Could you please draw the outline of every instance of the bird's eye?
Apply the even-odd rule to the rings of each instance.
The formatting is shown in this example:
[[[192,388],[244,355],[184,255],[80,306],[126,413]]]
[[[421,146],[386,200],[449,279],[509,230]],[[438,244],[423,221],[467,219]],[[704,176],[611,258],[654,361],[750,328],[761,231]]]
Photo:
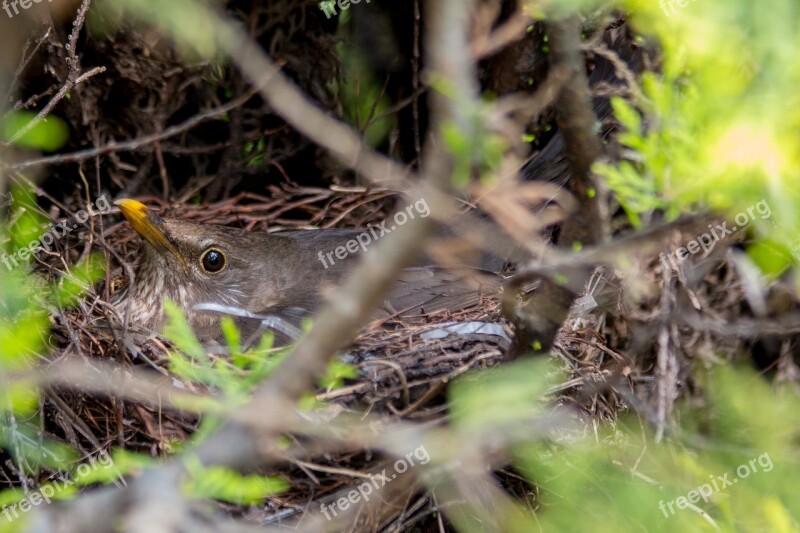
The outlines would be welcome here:
[[[201,261],[201,263],[203,270],[209,273],[218,273],[226,266],[226,256],[222,251],[214,248],[211,248],[204,252]]]

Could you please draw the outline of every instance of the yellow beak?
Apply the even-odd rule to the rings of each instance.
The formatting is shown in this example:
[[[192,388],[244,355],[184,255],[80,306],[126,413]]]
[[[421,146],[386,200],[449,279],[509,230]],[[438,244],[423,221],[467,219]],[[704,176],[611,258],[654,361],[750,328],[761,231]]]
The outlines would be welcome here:
[[[137,233],[157,250],[162,253],[168,251],[178,258],[185,267],[187,266],[184,258],[167,238],[162,230],[163,222],[159,217],[150,211],[148,207],[140,202],[130,199],[121,199],[113,203],[119,207],[122,214]]]

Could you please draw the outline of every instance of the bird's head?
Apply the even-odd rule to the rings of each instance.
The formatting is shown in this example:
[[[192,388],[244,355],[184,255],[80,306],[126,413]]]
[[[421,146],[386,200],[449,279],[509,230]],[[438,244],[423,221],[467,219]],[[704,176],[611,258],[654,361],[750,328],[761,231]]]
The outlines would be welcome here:
[[[289,283],[279,270],[271,269],[275,262],[269,259],[279,253],[286,240],[260,233],[250,233],[239,229],[161,217],[137,200],[125,199],[116,202],[125,218],[144,242],[140,250],[141,259],[134,278],[122,292],[117,305],[127,303],[131,322],[158,330],[163,319],[163,300],[167,298],[173,301],[183,310],[190,322],[196,329],[210,326],[216,320],[205,314],[196,312],[195,305],[210,303],[246,310],[264,309],[276,301],[276,292]]]

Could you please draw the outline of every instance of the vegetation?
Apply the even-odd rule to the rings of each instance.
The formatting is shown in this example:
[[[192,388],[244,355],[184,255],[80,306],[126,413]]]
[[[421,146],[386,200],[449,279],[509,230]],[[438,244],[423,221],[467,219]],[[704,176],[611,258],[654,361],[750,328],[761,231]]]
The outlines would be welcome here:
[[[59,65],[73,86],[42,121],[42,103],[13,107],[43,90],[34,72],[6,70],[3,86],[17,90],[0,123],[0,192],[14,184],[1,209],[0,254],[21,258],[19,267],[0,267],[0,532],[34,528],[34,509],[74,530],[80,501],[137,487],[175,468],[181,521],[212,508],[216,526],[234,528],[234,521],[276,525],[307,515],[311,525],[329,530],[588,531],[800,531],[800,418],[796,249],[800,227],[800,27],[800,3],[776,0],[768,6],[743,0],[479,2],[473,33],[495,29],[508,13],[528,18],[508,49],[525,49],[527,65],[548,64],[547,79],[533,79],[524,100],[534,109],[541,92],[555,70],[548,30],[571,16],[581,19],[583,52],[590,66],[606,53],[618,71],[630,74],[625,90],[592,86],[595,98],[609,97],[613,135],[599,122],[590,134],[603,136],[606,156],[592,164],[596,187],[575,205],[597,202],[608,230],[604,242],[550,247],[568,259],[554,267],[555,285],[566,285],[567,265],[607,268],[604,280],[618,288],[613,305],[604,305],[588,277],[582,284],[601,305],[588,316],[569,315],[549,353],[492,339],[464,340],[424,351],[423,335],[454,322],[506,323],[517,334],[521,324],[499,297],[467,315],[439,315],[420,327],[391,322],[370,325],[349,347],[321,346],[309,384],[298,398],[290,393],[304,370],[290,367],[311,343],[285,347],[266,334],[257,346],[244,346],[234,320],[224,319],[225,355],[211,353],[194,335],[178,305],[167,305],[168,323],[161,337],[109,334],[106,319],[116,281],[138,257],[119,217],[94,216],[50,248],[36,245],[54,222],[104,192],[150,198],[173,215],[257,229],[361,224],[384,219],[399,191],[364,186],[371,173],[347,157],[350,140],[304,132],[281,106],[277,84],[252,88],[241,31],[249,34],[305,92],[308,124],[317,124],[313,109],[347,123],[363,142],[355,151],[392,159],[432,183],[425,164],[441,156],[448,179],[442,189],[486,204],[486,217],[530,249],[554,222],[538,222],[552,196],[525,175],[527,153],[541,151],[564,122],[555,96],[532,117],[490,86],[513,68],[490,54],[474,72],[480,95],[437,72],[380,65],[381,42],[372,51],[359,45],[366,24],[396,20],[395,32],[417,33],[424,46],[409,62],[430,61],[431,37],[401,6],[354,4],[334,20],[300,0],[261,9],[249,2],[109,0],[79,8],[89,13],[52,24],[77,28],[71,49],[58,50],[42,33],[42,64]],[[413,466],[382,489],[383,507],[363,494],[363,516],[340,503],[335,521],[319,511],[421,446],[431,462]],[[130,90],[118,100],[101,98],[99,73],[77,84],[70,58],[79,43],[84,71],[106,61],[114,88]],[[642,71],[629,67],[606,38],[619,27],[645,55]],[[239,427],[254,444],[242,447],[241,462],[226,456],[226,432]],[[49,162],[52,177],[25,165],[43,154],[65,157]],[[117,41],[132,63],[98,53]],[[68,155],[103,144],[112,149],[76,160]],[[328,317],[323,313],[305,325],[306,342]],[[444,156],[424,144],[428,125],[444,150]],[[164,132],[204,113],[204,118],[172,137]],[[160,83],[170,68],[185,91]],[[406,126],[408,118],[424,134],[418,147]],[[678,275],[658,256],[662,251],[677,257]],[[137,110],[149,94],[152,113],[137,118]],[[166,394],[144,401],[135,391],[151,394],[163,385]],[[81,360],[85,381],[69,381]],[[454,106],[447,113],[436,107],[437,95]],[[138,493],[133,503],[145,510],[149,495]],[[508,276],[545,272],[520,266]],[[220,111],[220,102],[232,102],[249,93],[242,103]],[[128,372],[121,382],[110,372],[113,365]],[[60,517],[49,500],[62,500],[64,515]],[[110,144],[134,139],[132,150]],[[91,97],[103,104],[87,114]],[[128,528],[133,513],[114,527]]]

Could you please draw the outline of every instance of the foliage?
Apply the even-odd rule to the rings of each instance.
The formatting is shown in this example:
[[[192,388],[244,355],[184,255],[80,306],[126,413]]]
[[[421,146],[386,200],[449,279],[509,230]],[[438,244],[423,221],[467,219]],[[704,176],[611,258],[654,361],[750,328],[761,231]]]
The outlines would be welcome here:
[[[669,442],[657,443],[638,417],[629,415],[614,427],[604,426],[595,436],[559,440],[559,444],[527,440],[514,445],[512,464],[539,489],[529,503],[536,511],[535,519],[531,514],[513,526],[521,531],[648,531],[713,530],[712,522],[722,531],[796,531],[800,526],[800,501],[796,496],[795,480],[800,473],[800,456],[797,452],[800,423],[800,399],[792,391],[770,386],[762,377],[746,369],[715,368],[712,372],[699,370],[708,403],[698,409],[696,400],[683,402],[678,419],[684,420]],[[563,382],[548,362],[526,362],[512,364],[495,372],[483,372],[461,378],[452,389],[450,399],[458,429],[465,438],[475,438],[477,431],[508,432],[548,416],[548,409],[542,399],[548,385]]]
[[[800,79],[800,4],[791,0],[774,0],[769,7],[744,0],[701,0],[679,5],[677,1],[621,0],[612,6],[630,10],[632,27],[664,50],[660,74],[645,73],[633,101],[616,98],[611,103],[624,130],[618,140],[635,154],[631,161],[595,166],[636,227],[657,211],[671,219],[686,211],[710,208],[734,215],[763,200],[772,207],[772,220],[754,220],[751,229],[757,238],[748,251],[765,272],[779,272],[787,265],[788,248],[800,230],[798,170],[800,166],[800,108],[796,88]],[[513,526],[520,530],[657,530],[790,531],[799,529],[800,503],[794,487],[799,472],[800,401],[792,391],[771,386],[750,370],[721,368],[697,369],[703,404],[684,402],[668,442],[656,442],[643,421],[632,415],[588,438],[576,438],[572,442],[523,439],[513,445],[513,464],[538,491],[529,502],[534,509]],[[0,445],[26,474],[34,476],[45,470],[68,472],[76,456],[68,447],[39,438],[39,390],[27,380],[18,378],[45,356],[50,309],[72,305],[99,274],[94,259],[51,284],[27,273],[27,263],[0,276]],[[224,420],[225,413],[241,405],[289,352],[275,348],[269,335],[255,348],[242,350],[240,334],[231,320],[222,323],[230,357],[210,357],[175,306],[166,306],[169,322],[166,333],[176,348],[169,355],[170,371],[177,377],[208,386],[215,399],[193,406],[205,416],[192,442],[199,442]],[[488,432],[507,432],[548,416],[550,407],[542,399],[559,374],[550,364],[523,362],[459,379],[449,390],[454,432],[470,440]],[[167,29],[187,56],[214,59],[221,38],[206,11],[185,0],[154,4],[148,0],[130,0],[129,7],[142,18]],[[494,103],[486,102],[466,111],[468,129],[449,123],[442,132],[447,149],[455,156],[455,184],[463,186],[476,170],[480,175],[497,166],[507,147],[484,125]],[[284,480],[200,465],[188,451],[184,460],[190,475],[184,489],[193,496],[248,504],[286,489]],[[350,79],[338,88],[347,118],[374,146],[385,142],[390,124],[371,120],[389,108],[378,84],[364,75],[355,52],[340,48]],[[34,198],[17,190],[18,210],[8,234],[6,253],[24,249],[41,234],[45,222],[36,215]],[[16,146],[53,150],[64,144],[69,133],[62,121],[50,116],[15,141]],[[104,471],[83,478],[81,483],[111,483],[119,473],[133,475],[158,463],[154,458],[116,450],[114,472]],[[537,16],[561,16],[576,9],[608,11],[613,4],[591,0],[549,1],[528,5]],[[3,140],[10,140],[34,118],[29,112],[14,112],[0,124]],[[321,385],[333,389],[357,373],[355,367],[334,361]],[[252,165],[263,163],[266,145],[262,138],[243,148]],[[733,483],[698,499],[701,490],[726,475]],[[19,499],[20,491],[0,492],[0,505]],[[448,95],[447,80],[433,80],[433,89]],[[190,447],[176,442],[175,451]]]
[[[271,333],[265,334],[259,345],[244,352],[240,350],[238,330],[230,319],[223,321],[223,330],[227,341],[230,358],[211,357],[197,339],[181,311],[174,303],[167,301],[164,306],[168,321],[163,334],[178,348],[170,353],[170,371],[178,377],[213,387],[219,390],[228,403],[235,404],[244,401],[255,386],[271,373],[288,353],[287,349],[272,349],[273,337]]]
[[[100,258],[93,255],[81,264],[73,266],[52,282],[28,273],[30,259],[17,255],[18,267],[9,262],[10,268],[0,275],[0,449],[4,450],[23,475],[37,477],[43,470],[69,472],[76,459],[75,452],[63,444],[43,439],[40,435],[40,390],[28,379],[17,376],[33,369],[47,352],[46,338],[50,328],[49,317],[54,310],[71,307],[103,274]],[[38,242],[37,236],[48,226],[33,207],[33,198],[29,192],[19,189],[14,192],[16,211],[11,218],[16,222],[8,233],[0,238],[6,245],[0,248],[0,254],[12,254],[30,246],[31,241]],[[0,505],[18,500],[21,495],[18,490],[0,491]],[[59,497],[65,497],[75,490],[59,491]]]
[[[345,120],[360,132],[368,145],[377,147],[387,139],[392,126],[392,116],[386,113],[390,106],[390,102],[384,91],[384,87],[377,82],[371,74],[361,53],[354,46],[349,46],[343,41],[337,45],[337,51],[342,63],[343,72],[341,78],[336,80],[333,87],[334,93],[342,103]],[[342,15],[347,16],[346,10]]]
[[[35,120],[36,114],[31,112],[23,111],[14,111],[5,116],[0,123],[1,136],[6,142],[14,139],[13,144],[22,147],[54,152],[66,143],[69,133],[66,123],[61,119],[52,115],[30,127],[29,124]],[[17,136],[24,128],[28,129],[17,138]]]
[[[169,354],[170,371],[176,376],[198,383],[204,384],[219,392],[218,402],[198,402],[193,405],[193,410],[207,413],[192,439],[193,443],[201,442],[224,422],[226,412],[246,402],[256,387],[276,369],[278,365],[290,352],[290,347],[273,348],[273,335],[268,331],[257,346],[243,351],[240,344],[240,334],[233,321],[227,317],[222,322],[223,333],[227,343],[228,357],[211,357],[198,341],[181,311],[174,303],[166,301],[164,311],[169,318],[163,334],[178,348]],[[258,475],[246,476],[225,468],[203,466],[188,453],[185,460],[190,475],[183,485],[185,492],[195,498],[213,498],[236,503],[254,503],[270,495],[284,491],[288,486],[286,482],[278,478]],[[329,389],[341,387],[345,379],[355,377],[358,373],[356,367],[334,359],[319,384]],[[300,404],[301,408],[311,409],[319,406],[316,402],[305,399]]]
[[[239,504],[254,504],[264,500],[268,496],[285,491],[288,487],[288,483],[280,478],[256,475],[245,476],[229,469],[218,467],[205,467],[195,458],[190,456],[186,459],[189,475],[183,482],[183,490],[192,497],[198,499],[213,498]]]
[[[772,209],[772,220],[754,220],[753,230],[763,244],[750,247],[750,254],[766,272],[780,272],[791,255],[786,252],[800,230],[800,181],[797,174],[800,167],[800,138],[796,134],[800,118],[796,88],[800,79],[800,27],[800,4],[791,0],[779,0],[767,6],[743,0],[678,2],[674,1],[627,0],[620,3],[632,13],[631,24],[643,35],[651,36],[663,49],[662,74],[646,73],[641,80],[642,96],[635,103],[638,111],[618,99],[614,101],[615,114],[627,130],[619,140],[638,153],[638,164],[598,165],[597,171],[604,176],[635,223],[643,213],[663,208],[671,219],[693,207],[708,206],[733,216],[764,199]]]

